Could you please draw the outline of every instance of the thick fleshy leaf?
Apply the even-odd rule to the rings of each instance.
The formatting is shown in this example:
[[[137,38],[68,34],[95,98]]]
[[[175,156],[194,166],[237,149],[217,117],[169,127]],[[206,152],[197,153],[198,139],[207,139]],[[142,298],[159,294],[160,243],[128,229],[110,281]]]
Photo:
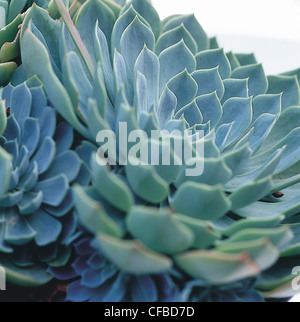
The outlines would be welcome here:
[[[190,50],[194,55],[196,55],[198,51],[198,47],[196,42],[189,32],[185,27],[184,24],[183,24],[179,26],[162,34],[161,35],[158,40],[156,44],[156,48],[155,51],[158,56],[163,50],[164,50],[174,45],[183,39],[185,43]]]
[[[12,91],[11,98],[11,113],[15,118],[17,122],[21,125],[28,116],[30,116],[31,107],[32,99],[30,91],[26,85],[27,84],[22,84],[17,87]]]
[[[128,215],[126,220],[128,229],[133,236],[149,248],[161,253],[168,254],[176,254],[186,250],[194,243],[194,236],[192,231],[178,220],[169,209],[162,209],[158,211],[151,208],[141,207],[135,207]],[[160,229],[164,226],[164,230]]]
[[[10,166],[11,161],[11,157],[1,148],[0,149],[0,178],[1,182],[0,189],[0,196],[2,196],[7,190],[9,186],[10,180],[10,170],[11,164]]]
[[[76,153],[73,151],[65,151],[55,158],[52,163],[50,168],[43,174],[42,179],[49,179],[56,176],[61,174],[62,173],[66,176],[69,182],[71,182],[75,180],[80,170],[81,164],[80,160]]]
[[[254,98],[253,103],[253,121],[254,121],[261,115],[265,113],[270,113],[268,114],[276,115],[280,113],[281,111],[281,105],[282,95],[280,94],[275,94],[271,95],[260,95]]]
[[[300,90],[298,81],[296,76],[268,76],[269,87],[268,88],[268,94],[278,94],[283,93],[282,98],[282,108],[283,110],[291,106],[298,106],[300,103]]]
[[[149,0],[133,0],[127,4],[128,5],[123,8],[123,11],[127,9],[127,6],[132,5],[135,10],[148,22],[148,23],[157,39],[160,33],[160,28],[161,22],[158,14],[153,6]]]
[[[222,106],[216,92],[210,94],[199,96],[201,97],[196,98],[196,102],[199,107],[201,112],[203,116],[203,122],[205,123],[210,122],[211,127],[214,128],[219,122],[222,116]]]
[[[228,78],[223,81],[224,86],[225,88],[225,92],[223,96],[222,101],[223,103],[228,99],[235,97],[247,98],[249,95],[248,79],[236,79]]]
[[[131,192],[128,186],[116,175],[112,172],[110,170],[107,166],[98,165],[94,157],[92,160],[93,180],[97,189],[98,193],[106,200],[111,203],[115,207],[126,212],[130,210],[133,204],[133,197]],[[118,196],[118,198],[115,197]]]
[[[38,246],[45,246],[50,244],[56,242],[62,230],[62,224],[56,219],[49,215],[45,212],[41,210],[38,210],[35,214],[31,215],[28,219],[29,222],[31,227],[36,231],[37,235],[35,236],[35,240]]]
[[[235,56],[239,62],[240,65],[243,66],[257,64],[257,61],[255,55],[252,53],[249,54],[245,53],[238,53],[240,54],[235,54]]]
[[[102,232],[118,237],[122,237],[122,233],[119,228],[114,222],[106,213],[104,209],[100,203],[95,201],[86,194],[83,188],[79,186],[75,186],[73,191],[75,207],[79,215],[80,220],[83,225],[90,231],[98,234]]]
[[[146,25],[150,27],[145,19],[136,11],[132,5],[130,5],[129,8],[122,13],[117,20],[113,28],[111,37],[112,49],[112,53],[114,53],[116,48],[117,51],[120,51],[120,46],[122,35],[126,28],[131,24],[133,20],[137,17]]]
[[[128,179],[130,185],[133,190],[139,197],[144,199],[152,203],[159,203],[166,199],[167,195],[168,195],[169,189],[167,182],[162,179],[156,172],[154,167],[149,165],[139,165],[135,166],[129,163],[126,167],[126,172]],[[144,183],[147,182],[147,185]]]
[[[199,51],[207,50],[209,47],[209,39],[201,26],[194,15],[179,15],[171,17],[170,18],[164,25],[163,28],[163,33],[183,24],[185,27],[190,33],[195,40],[197,44],[198,48],[198,52]]]
[[[227,124],[235,121],[232,128],[227,141],[228,145],[235,141],[243,136],[251,123],[252,119],[252,98],[233,98],[226,101],[223,106],[223,114],[219,124]]]
[[[206,221],[202,221],[197,219],[186,216],[178,215],[176,215],[177,219],[181,222],[191,230],[193,231],[194,235],[194,242],[192,246],[194,248],[200,249],[208,247],[214,244],[214,242],[220,238],[222,234],[215,229],[214,229],[210,223]]]
[[[97,237],[97,243],[107,257],[118,267],[122,270],[126,272],[131,273],[138,275],[154,274],[166,272],[170,270],[172,266],[171,260],[167,257],[158,253],[151,251],[138,242],[136,241],[127,241],[118,239],[102,234]]]
[[[1,86],[2,86],[6,85],[9,81],[9,80],[13,73],[17,68],[17,64],[14,62],[9,62],[5,63],[0,63],[0,82]]]
[[[133,77],[134,77],[133,73],[135,64],[138,57],[145,46],[146,45],[149,49],[153,51],[155,46],[155,38],[151,30],[137,17],[132,21],[132,22],[125,30],[121,38],[120,47],[122,56],[123,56],[126,63],[127,73],[127,77],[128,75],[130,81],[133,82]]]
[[[17,212],[16,212],[14,208],[11,208],[6,211],[5,216],[6,220],[5,237],[5,241],[11,244],[16,245],[21,245],[27,243],[32,240],[34,239],[37,234],[35,230],[27,221],[23,216],[19,216]]]
[[[76,19],[76,26],[80,34],[85,45],[90,53],[94,53],[94,38],[90,36],[93,35],[95,26],[97,21],[99,22],[99,26],[104,33],[107,39],[108,43],[110,43],[112,30],[116,19],[114,12],[102,1],[96,0],[90,0],[85,2],[81,8],[79,13]],[[92,60],[94,57],[92,54]]]
[[[268,87],[268,80],[264,72],[263,68],[261,64],[257,64],[253,65],[243,66],[238,68],[233,71],[231,77],[233,78],[242,79],[249,78],[249,95],[252,96],[252,95],[256,96],[260,94],[264,94],[267,93]]]
[[[177,106],[175,112],[176,113],[177,112],[183,107],[193,100],[196,96],[198,87],[196,82],[193,77],[187,72],[186,68],[183,72],[177,75],[168,82],[168,87],[175,95],[177,99]]]
[[[77,118],[72,106],[72,104],[69,96],[52,69],[48,52],[41,42],[37,39],[28,28],[24,33],[24,35],[21,44],[22,59],[25,72],[29,76],[37,75],[43,82],[45,87],[45,91],[54,106],[62,116],[72,124],[79,132],[88,137],[91,136]]]
[[[147,86],[146,100],[147,104],[147,112],[153,104],[157,105],[158,99],[159,68],[160,68],[158,59],[156,55],[150,50],[145,46],[143,50],[137,59],[135,66],[135,73],[140,73],[146,78]]]
[[[44,203],[51,206],[58,206],[61,204],[65,197],[68,191],[68,181],[67,177],[63,174],[61,174],[57,176],[37,183],[32,191],[37,192],[42,191],[43,193],[43,203]]]
[[[198,70],[193,73],[192,72],[192,76],[197,83],[198,85],[198,89],[197,96],[208,94],[213,93],[211,92],[216,92],[219,98],[222,99],[225,90],[224,87],[223,82],[220,76],[219,71],[219,67],[215,67],[217,68],[202,70]]]
[[[260,271],[260,269],[247,253],[237,254],[231,254],[214,251],[194,251],[176,257],[176,262],[179,267],[193,277],[199,279],[203,280],[213,285],[226,284],[257,275]]]
[[[39,174],[43,174],[44,173],[48,170],[52,163],[56,153],[55,144],[55,143],[52,138],[48,137],[43,141],[43,142],[41,146],[32,159],[32,161],[37,163],[39,172]]]
[[[233,235],[228,239],[220,243],[220,249],[222,249],[222,245],[229,245],[241,243],[249,241],[253,241],[262,238],[268,238],[273,245],[279,249],[287,245],[293,238],[293,234],[290,228],[287,226],[282,225],[281,227],[277,228],[262,229],[256,228],[250,228],[240,231]]]
[[[0,101],[0,137],[2,136],[5,131],[7,124],[7,119],[6,112],[5,101]]]
[[[39,265],[33,265],[25,270],[13,264],[7,259],[1,258],[0,263],[4,268],[5,266],[7,280],[13,283],[17,283],[24,287],[36,287],[44,285],[51,281],[54,278],[47,272],[46,267]]]
[[[174,113],[174,111],[177,105],[177,98],[175,94],[167,87],[166,87],[160,99],[157,114],[158,112],[158,117],[161,129],[162,128],[164,128],[165,124],[171,119]]]
[[[169,80],[186,69],[191,74],[196,68],[196,61],[194,56],[182,39],[181,41],[163,51],[159,56],[160,66],[161,66],[160,71],[160,95],[165,89],[165,87]]]
[[[231,203],[229,199],[223,192],[221,186],[215,186],[211,187],[203,184],[194,183],[190,182],[186,182],[186,183],[180,186],[175,195],[170,201],[171,206],[173,207],[176,212],[199,219],[212,221],[217,219],[225,215],[229,210],[231,206]]]
[[[214,68],[219,67],[219,72],[222,79],[226,79],[230,77],[231,73],[231,68],[230,63],[226,55],[225,54],[223,49],[215,49],[213,50],[209,50],[200,52],[196,57],[197,65],[197,70],[206,69],[210,69]]]

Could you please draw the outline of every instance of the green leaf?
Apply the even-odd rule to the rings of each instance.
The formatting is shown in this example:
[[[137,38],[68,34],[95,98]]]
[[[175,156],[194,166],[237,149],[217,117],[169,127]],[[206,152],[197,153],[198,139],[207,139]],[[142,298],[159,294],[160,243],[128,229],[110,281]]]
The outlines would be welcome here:
[[[222,116],[222,106],[220,101],[217,95],[217,92],[212,92],[214,93],[207,94],[196,98],[196,102],[199,107],[201,112],[203,116],[203,122],[206,123],[210,122],[211,128],[214,128],[219,122]]]
[[[236,122],[233,125],[226,144],[229,145],[236,141],[243,136],[251,123],[253,114],[252,109],[252,98],[231,98],[224,103],[223,108],[223,114],[219,124],[228,124],[232,122]]]
[[[93,180],[97,189],[98,193],[107,201],[112,205],[118,209],[125,212],[129,212],[134,202],[132,194],[129,188],[119,177],[109,170],[108,166],[102,166],[97,163],[94,156],[92,159],[92,172]]]
[[[2,196],[6,193],[10,183],[11,177],[11,157],[4,149],[0,148],[0,178],[1,182],[0,189],[0,196]]]
[[[144,48],[138,57],[135,66],[135,74],[137,75],[138,72],[145,76],[147,84],[147,91],[146,95],[147,101],[147,112],[153,104],[157,105],[159,92],[158,94],[159,74],[159,67],[160,69],[158,57],[150,50],[145,46]]]
[[[220,247],[222,250],[223,245],[230,245],[235,244],[239,245],[240,243],[252,241],[263,238],[269,239],[272,244],[279,249],[285,246],[292,240],[294,236],[289,226],[283,225],[278,228],[271,228],[267,229],[261,228],[250,228],[243,230],[239,231],[235,234],[230,237],[230,238],[220,242]]]
[[[212,93],[212,92],[216,92],[220,100],[223,97],[225,90],[223,82],[219,73],[219,67],[203,70],[196,70],[196,71],[192,73],[192,76],[198,85],[198,91],[196,95],[199,96]]]
[[[155,46],[155,38],[153,33],[151,29],[147,26],[146,26],[137,16],[125,30],[122,35],[121,39],[120,44],[121,53],[125,61],[126,65],[127,75],[129,82],[129,84],[133,84],[134,78],[134,68],[138,57],[142,51],[145,46],[146,45],[149,50],[153,51]]]
[[[199,53],[196,57],[197,65],[197,70],[204,69],[210,69],[214,68],[219,67],[219,72],[222,79],[225,79],[230,77],[231,73],[231,66],[229,61],[227,57],[224,52],[224,50],[220,48],[221,49],[216,49],[203,51]]]
[[[90,134],[84,126],[79,122],[73,109],[72,103],[66,89],[64,88],[54,72],[51,65],[48,52],[41,42],[37,39],[29,29],[27,29],[21,41],[21,49],[23,65],[27,77],[37,75],[42,81],[44,85],[46,94],[56,109],[68,122],[72,124],[75,129],[84,136],[91,139]]]
[[[133,8],[148,22],[156,38],[158,38],[160,33],[161,22],[159,16],[157,12],[149,0],[133,0],[127,4],[129,7],[132,3]],[[126,11],[126,6],[122,9]]]
[[[29,9],[29,10],[24,19],[21,30],[21,34],[20,39],[22,39],[27,28],[31,28],[31,25],[34,24],[42,36],[46,43],[49,54],[55,63],[55,64],[59,70],[61,66],[59,51],[59,44],[60,24],[58,21],[54,20],[50,17],[48,12],[35,4]]]
[[[180,42],[170,47],[165,50],[159,55],[160,67],[160,95],[165,89],[165,87],[169,80],[186,69],[191,74],[196,68],[196,61],[194,56],[182,39]]]
[[[162,30],[166,32],[174,28],[183,24],[195,40],[197,44],[199,52],[205,50],[209,49],[209,44],[210,42],[208,37],[196,18],[195,15],[191,14],[193,15],[180,15],[172,16],[167,20],[165,20]]]
[[[265,113],[268,113],[273,115],[277,115],[281,113],[281,108],[282,94],[275,94],[271,95],[260,95],[254,98],[253,103],[253,121],[254,121],[261,115]]]
[[[166,254],[176,254],[184,251],[191,247],[194,241],[194,235],[192,231],[177,219],[175,215],[168,209],[162,209],[159,211],[154,208],[140,207],[134,207],[132,211],[128,215],[126,220],[129,231],[136,239],[141,240],[141,242],[151,249],[158,252]]]
[[[13,73],[17,68],[17,64],[14,62],[10,62],[6,63],[0,63],[0,86],[4,86],[8,83],[10,78]]]
[[[267,93],[268,87],[268,80],[264,72],[263,68],[261,64],[256,64],[254,65],[243,66],[238,68],[237,68],[232,72],[231,77],[233,78],[242,79],[249,78],[249,95],[252,96],[252,95],[256,96],[260,94],[264,94]]]
[[[185,43],[190,50],[194,55],[196,55],[198,51],[198,47],[196,42],[189,32],[185,27],[183,23],[181,25],[177,27],[162,34],[161,35],[157,41],[155,51],[158,56],[162,51],[176,44],[183,39]]]
[[[116,48],[118,52],[119,50],[120,52],[120,48],[121,38],[123,33],[127,27],[131,24],[133,20],[137,17],[147,26],[150,27],[147,21],[134,9],[132,5],[130,5],[128,9],[121,13],[121,14],[115,23],[114,27],[113,28],[111,38],[112,47],[111,50],[113,54]]]
[[[134,192],[141,198],[152,203],[159,203],[166,199],[169,191],[169,187],[166,181],[163,180],[157,173],[153,166],[139,165],[135,166],[129,163],[126,167],[126,172],[128,179],[130,185]],[[147,182],[147,184],[144,183]]]
[[[222,103],[226,102],[226,100],[227,100],[234,97],[248,98],[249,94],[248,79],[234,79],[228,78],[230,79],[225,79],[223,82],[225,88],[225,92],[222,99]]]
[[[17,34],[19,29],[19,25],[23,22],[23,17],[20,13],[12,22],[0,30],[0,48],[7,42],[13,42]]]
[[[228,228],[222,232],[224,235],[229,237],[234,235],[239,232],[242,231],[249,229],[257,229],[272,228],[276,226],[281,222],[282,222],[285,217],[282,215],[280,215],[274,218],[264,218],[241,220],[237,222],[236,222]]]
[[[170,201],[170,205],[174,208],[176,212],[202,220],[207,220],[212,221],[222,217],[228,212],[231,206],[231,203],[226,195],[224,194],[222,186],[209,186],[192,182],[187,182],[180,186],[175,195]]]
[[[1,138],[6,129],[7,124],[7,120],[6,109],[5,102],[6,101],[2,100],[0,102],[0,136]]]
[[[252,53],[248,54],[242,53],[244,54],[235,54],[235,56],[239,62],[241,66],[243,66],[257,64],[257,61],[254,54]]]
[[[208,185],[224,184],[228,182],[232,176],[232,172],[226,164],[222,158],[214,159],[203,159],[204,165],[204,171],[202,175],[196,176],[186,177],[186,168],[188,168],[187,164],[182,170],[175,183],[175,186],[178,187],[183,183],[187,181],[191,181]],[[199,160],[195,158],[195,162],[200,162],[203,160],[200,158]]]
[[[181,108],[185,106],[195,98],[197,91],[198,87],[196,82],[193,77],[189,74],[187,70],[185,69],[184,71],[174,77],[168,82],[167,86],[175,95],[177,99],[177,106],[174,112],[178,112]]]
[[[236,69],[237,68],[241,67],[241,66],[236,56],[236,55],[231,52],[227,53],[226,54],[226,55],[231,65],[231,67],[232,71]]]
[[[23,287],[37,287],[42,286],[50,282],[53,278],[47,271],[47,266],[35,265],[24,268],[17,267],[8,260],[4,258],[0,258],[0,265],[5,268],[6,272],[6,277],[9,282],[19,285]]]
[[[191,251],[191,252],[180,255],[175,258],[175,261],[180,268],[194,278],[202,280],[212,285],[216,285],[232,283],[256,275],[260,272],[260,268],[258,266],[250,257],[247,253],[235,254],[231,254],[215,251]]]
[[[84,225],[87,230],[95,234],[101,233],[105,233],[117,237],[122,237],[123,233],[113,220],[107,215],[102,205],[87,195],[85,191],[82,187],[77,185],[73,189],[75,207],[79,217],[80,222]]]
[[[168,271],[172,268],[172,264],[171,260],[167,257],[158,253],[152,251],[148,249],[141,244],[137,241],[128,241],[122,240],[109,236],[102,234],[100,234],[97,238],[96,242],[102,250],[107,258],[113,263],[120,269],[125,272],[137,275],[156,274],[163,273]]]
[[[202,248],[206,248],[213,245],[217,240],[221,238],[221,233],[214,229],[210,223],[206,221],[202,221],[197,219],[186,216],[178,215],[176,213],[176,218],[186,226],[193,231],[194,235],[194,242],[192,246],[194,248],[200,249]]]
[[[109,6],[103,1],[97,0],[87,0],[83,5],[80,10],[76,19],[75,25],[78,30],[83,41],[87,49],[90,54],[94,52],[94,39],[92,36],[94,32],[97,21],[99,22],[99,27],[104,33],[109,44],[111,41],[111,36],[114,25],[116,20],[116,16]],[[92,59],[95,65],[95,58],[92,54]]]
[[[300,91],[299,84],[297,78],[297,76],[268,76],[269,87],[268,88],[268,94],[278,94],[283,93],[282,98],[282,108],[283,110],[291,106],[298,106],[300,103]]]
[[[231,194],[229,198],[232,203],[232,209],[234,210],[242,208],[266,196],[270,192],[272,185],[271,180],[271,176],[252,182],[248,183],[239,188],[233,193]]]

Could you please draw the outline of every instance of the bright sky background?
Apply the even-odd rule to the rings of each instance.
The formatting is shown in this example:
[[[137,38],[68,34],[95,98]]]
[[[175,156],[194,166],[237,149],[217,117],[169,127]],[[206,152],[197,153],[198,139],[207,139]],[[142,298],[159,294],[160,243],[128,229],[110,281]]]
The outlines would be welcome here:
[[[274,74],[298,68],[300,67],[300,0],[187,0],[152,0],[162,19],[172,14],[185,13],[195,13],[199,21],[202,26],[210,36],[217,36],[220,45],[224,47],[226,51],[232,50],[236,52],[254,52],[259,62],[263,63],[267,74]],[[293,299],[294,302],[300,302],[300,295]]]
[[[255,52],[256,56],[259,61],[264,63],[265,69],[268,74],[273,74],[282,72],[300,67],[300,0],[193,0],[152,0],[162,19],[169,15],[180,13],[195,13],[199,21],[203,27],[210,36],[217,36],[220,44],[228,51],[232,50],[236,52]]]

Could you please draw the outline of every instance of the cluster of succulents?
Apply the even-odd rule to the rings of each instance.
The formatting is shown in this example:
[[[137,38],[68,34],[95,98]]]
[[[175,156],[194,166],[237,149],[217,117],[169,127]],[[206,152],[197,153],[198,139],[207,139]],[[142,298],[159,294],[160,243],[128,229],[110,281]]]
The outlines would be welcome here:
[[[252,54],[225,53],[215,39],[209,39],[194,15],[174,15],[162,21],[149,0],[115,1],[106,0],[66,1],[55,0],[38,3],[16,18],[32,1],[27,1],[21,9],[13,7],[14,1],[3,1],[7,20],[0,20],[11,24],[0,31],[8,37],[5,41],[15,41],[10,36],[18,31],[16,43],[20,52],[20,65],[10,62],[11,72],[0,72],[0,84],[11,83],[1,90],[0,117],[0,173],[3,184],[0,188],[0,264],[6,268],[11,283],[27,286],[41,286],[54,278],[69,283],[66,300],[78,302],[133,301],[259,301],[288,298],[296,294],[292,288],[293,268],[299,266],[300,254],[300,139],[300,71],[293,71],[282,75],[268,76]],[[174,162],[182,157],[170,148],[171,165],[140,163],[137,152],[134,165],[121,162],[132,146],[117,145],[115,164],[101,165],[97,160],[98,132],[104,130],[117,137],[120,123],[127,123],[128,131],[140,130],[150,136],[151,131],[170,131],[169,140],[184,145],[183,138],[172,134],[189,132],[190,149],[204,165],[203,174],[196,176],[186,176],[193,164]],[[140,138],[140,151],[149,148],[149,142]],[[152,140],[159,150],[167,148],[161,140]],[[204,145],[204,155],[197,154],[197,143]],[[13,45],[1,45],[4,53]],[[203,132],[205,137],[197,137],[198,130]],[[6,61],[11,61],[14,55],[8,55]]]

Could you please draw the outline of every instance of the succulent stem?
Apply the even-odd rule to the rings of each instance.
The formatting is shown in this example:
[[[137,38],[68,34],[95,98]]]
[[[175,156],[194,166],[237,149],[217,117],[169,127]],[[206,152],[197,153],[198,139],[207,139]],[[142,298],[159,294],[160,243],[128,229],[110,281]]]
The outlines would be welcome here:
[[[92,77],[94,76],[95,68],[92,60],[90,55],[89,54],[87,49],[84,44],[82,39],[71,18],[69,13],[64,4],[62,0],[54,0],[55,3],[60,14],[70,33],[72,38],[78,49]]]

